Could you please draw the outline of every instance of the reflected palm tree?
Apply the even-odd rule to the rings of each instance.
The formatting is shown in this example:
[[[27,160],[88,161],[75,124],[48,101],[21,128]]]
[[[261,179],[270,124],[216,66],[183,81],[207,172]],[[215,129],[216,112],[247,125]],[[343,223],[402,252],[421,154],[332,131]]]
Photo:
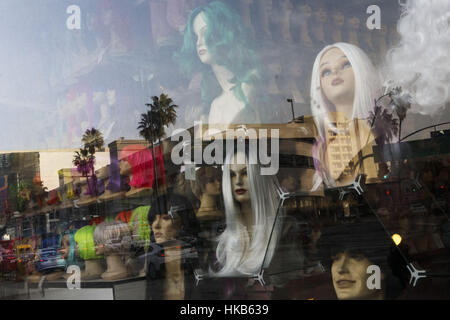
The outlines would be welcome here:
[[[168,95],[162,93],[159,98],[158,96],[152,96],[152,102],[145,105],[151,109],[147,113],[141,115],[141,120],[139,123],[138,129],[141,129],[140,133],[145,139],[151,143],[157,139],[158,141],[166,135],[165,128],[170,125],[176,123],[177,114],[176,113],[176,108],[178,108],[178,105],[174,104],[172,99],[168,97]]]
[[[388,110],[380,106],[376,106],[374,112],[370,112],[369,117],[373,123],[372,128],[375,135],[375,140],[378,146],[382,146],[386,143],[388,143],[393,140],[393,138],[397,135],[398,131],[398,119],[393,118],[392,114],[388,112]]]
[[[95,128],[91,128],[86,130],[82,137],[82,142],[84,143],[84,147],[88,150],[89,153],[93,155],[93,153],[94,155],[96,150],[100,150],[103,148],[104,144],[104,140],[101,132]]]
[[[388,172],[386,164],[384,160],[384,145],[391,142],[398,133],[398,119],[393,118],[393,115],[386,109],[378,105],[375,105],[374,112],[370,112],[369,117],[372,124],[372,130],[374,134],[376,143],[378,147],[383,161],[381,161],[380,166],[380,174],[383,178]]]
[[[95,155],[96,151],[102,150],[104,145],[104,140],[101,132],[95,128],[91,128],[86,130],[82,137],[82,141],[84,145],[80,150],[75,152],[73,162],[79,172],[81,172],[83,177],[87,178],[89,192],[96,195],[97,191],[96,178],[94,169]],[[94,189],[93,191],[89,181],[89,175],[94,179],[92,184]]]
[[[159,142],[166,135],[165,128],[176,123],[177,116],[176,111],[178,105],[174,104],[172,99],[168,97],[169,96],[163,93],[159,96],[152,96],[152,103],[145,104],[150,109],[145,113],[141,114],[141,119],[138,124],[139,133],[145,140],[151,144],[153,157],[155,160],[154,170],[156,186],[156,192],[158,196],[158,180],[156,166],[156,160],[154,148],[154,143]]]
[[[411,107],[411,102],[412,98],[407,92],[403,92],[401,87],[396,87],[391,90],[388,94],[391,100],[389,106],[397,115],[399,119],[398,132],[398,137],[399,143],[401,140],[401,135],[402,123],[406,117],[408,111]]]

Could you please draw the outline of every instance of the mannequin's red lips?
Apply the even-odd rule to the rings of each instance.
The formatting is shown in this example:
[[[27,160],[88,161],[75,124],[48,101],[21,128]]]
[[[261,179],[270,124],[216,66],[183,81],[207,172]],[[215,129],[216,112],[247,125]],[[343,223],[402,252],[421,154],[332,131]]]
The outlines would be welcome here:
[[[344,82],[345,81],[340,78],[337,78],[333,80],[331,84],[333,85],[331,86],[335,86],[340,84]]]
[[[236,189],[235,192],[236,194],[241,195],[247,192],[247,190],[245,189]]]
[[[200,49],[198,52],[199,55],[202,55],[206,53],[206,49]]]

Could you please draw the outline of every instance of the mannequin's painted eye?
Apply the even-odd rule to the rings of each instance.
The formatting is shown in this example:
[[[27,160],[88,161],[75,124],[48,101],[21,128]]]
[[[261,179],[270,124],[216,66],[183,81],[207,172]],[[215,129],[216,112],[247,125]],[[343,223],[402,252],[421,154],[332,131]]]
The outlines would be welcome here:
[[[332,73],[330,69],[326,68],[327,69],[323,69],[321,73],[321,76],[324,77],[331,75]]]
[[[346,69],[352,67],[351,63],[348,61],[347,61],[343,63],[342,68],[342,69]]]

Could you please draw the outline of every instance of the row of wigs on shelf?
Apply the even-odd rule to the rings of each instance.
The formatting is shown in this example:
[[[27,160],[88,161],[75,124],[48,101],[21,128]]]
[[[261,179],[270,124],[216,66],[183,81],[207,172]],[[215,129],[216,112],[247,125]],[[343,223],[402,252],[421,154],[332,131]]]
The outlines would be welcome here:
[[[85,262],[85,268],[82,272],[81,277],[86,280],[101,278],[105,280],[117,280],[127,278],[130,274],[129,269],[126,264],[126,260],[130,255],[130,250],[132,246],[132,235],[130,226],[119,219],[116,220],[108,219],[97,225],[86,226],[77,231],[74,238],[78,246],[79,255]]]
[[[83,220],[71,223],[70,226],[63,231],[60,236],[47,237],[42,240],[42,247],[55,246],[63,247],[63,238],[66,234],[69,238],[70,244],[70,249],[67,260],[69,266],[72,262],[76,262],[75,264],[80,265],[80,261],[100,258],[95,253],[95,245],[89,238],[89,234],[94,231],[97,226],[106,222],[109,223],[115,221],[121,223],[128,224],[132,233],[133,237],[140,241],[144,241],[145,250],[147,250],[150,240],[150,227],[147,218],[150,206],[141,206],[131,210],[126,210],[118,213],[114,219],[101,216],[92,218],[88,221]],[[80,249],[80,257],[82,260],[75,256],[75,248],[77,242]]]
[[[66,199],[73,200],[82,196],[99,196],[108,193],[108,196],[112,194],[128,191],[130,187],[137,188],[152,188],[155,182],[154,165],[156,163],[157,184],[164,185],[166,181],[162,146],[158,146],[154,148],[156,161],[153,160],[152,150],[142,145],[130,145],[121,150],[119,158],[112,156],[110,165],[107,167],[108,175],[100,178],[95,174],[83,178],[77,168],[72,168],[71,173],[73,182],[65,186]],[[56,190],[52,190],[48,204],[56,204],[62,201],[61,194]],[[120,161],[126,161],[130,166],[131,171],[130,178],[121,174]],[[88,185],[85,191],[81,186],[84,182]],[[86,178],[86,182],[81,180]]]

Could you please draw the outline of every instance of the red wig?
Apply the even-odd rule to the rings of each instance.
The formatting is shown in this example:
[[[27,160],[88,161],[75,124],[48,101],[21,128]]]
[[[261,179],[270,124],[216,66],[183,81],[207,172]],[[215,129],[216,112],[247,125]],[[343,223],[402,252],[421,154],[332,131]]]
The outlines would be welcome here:
[[[131,169],[132,178],[129,184],[133,187],[138,188],[148,187],[151,188],[153,184],[154,177],[153,170],[153,159],[152,152],[146,147],[142,145],[129,145],[122,150],[120,154],[120,159],[127,161],[130,165]]]

